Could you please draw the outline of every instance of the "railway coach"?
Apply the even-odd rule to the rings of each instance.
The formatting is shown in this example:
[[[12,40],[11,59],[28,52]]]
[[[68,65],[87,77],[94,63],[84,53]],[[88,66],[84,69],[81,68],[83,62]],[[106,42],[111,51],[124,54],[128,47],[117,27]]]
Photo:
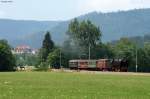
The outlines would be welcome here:
[[[72,69],[78,70],[76,69],[83,70],[90,70],[105,71],[110,71],[123,72],[127,72],[128,68],[128,64],[127,60],[121,59],[101,59],[97,60],[70,60],[69,63],[69,68]]]

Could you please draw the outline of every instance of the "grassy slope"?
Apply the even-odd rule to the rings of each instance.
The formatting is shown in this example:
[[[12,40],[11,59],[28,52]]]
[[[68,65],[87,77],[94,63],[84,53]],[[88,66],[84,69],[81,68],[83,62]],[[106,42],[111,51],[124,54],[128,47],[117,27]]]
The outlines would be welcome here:
[[[0,73],[0,99],[150,99],[150,76],[145,76],[125,75],[114,75],[108,74],[110,75],[102,74],[88,74],[68,73],[60,73],[40,72],[18,72],[16,73]]]

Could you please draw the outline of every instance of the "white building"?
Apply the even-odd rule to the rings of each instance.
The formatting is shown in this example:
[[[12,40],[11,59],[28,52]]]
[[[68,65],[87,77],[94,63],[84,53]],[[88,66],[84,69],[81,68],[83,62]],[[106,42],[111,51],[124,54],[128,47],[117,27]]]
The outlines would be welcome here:
[[[22,54],[26,53],[31,54],[36,54],[37,52],[37,50],[31,49],[29,46],[25,45],[20,45],[22,46],[18,46],[12,50],[12,53],[15,54]]]

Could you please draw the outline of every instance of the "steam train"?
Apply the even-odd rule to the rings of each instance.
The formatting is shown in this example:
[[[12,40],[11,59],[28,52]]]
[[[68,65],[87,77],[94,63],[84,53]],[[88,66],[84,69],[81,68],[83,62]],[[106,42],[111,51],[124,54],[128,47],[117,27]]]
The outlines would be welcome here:
[[[124,59],[101,59],[97,60],[70,60],[69,63],[69,67],[70,69],[81,70],[91,70],[104,71],[108,71],[123,72],[127,72],[128,70],[128,61]]]

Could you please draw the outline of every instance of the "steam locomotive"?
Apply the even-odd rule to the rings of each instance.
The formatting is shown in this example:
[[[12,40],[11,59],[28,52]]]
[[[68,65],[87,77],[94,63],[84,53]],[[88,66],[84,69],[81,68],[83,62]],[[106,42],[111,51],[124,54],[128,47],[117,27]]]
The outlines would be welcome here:
[[[101,59],[97,60],[70,60],[69,63],[69,67],[70,69],[81,70],[91,70],[104,71],[108,71],[123,72],[127,72],[128,70],[128,61],[124,59]]]

